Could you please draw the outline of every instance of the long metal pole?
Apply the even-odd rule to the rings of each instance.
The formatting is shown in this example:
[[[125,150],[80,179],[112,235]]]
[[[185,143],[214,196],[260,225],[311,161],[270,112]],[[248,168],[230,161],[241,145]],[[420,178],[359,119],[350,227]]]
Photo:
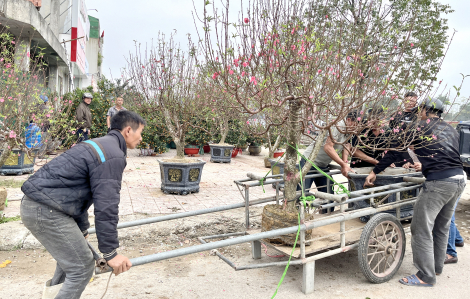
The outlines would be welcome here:
[[[301,258],[305,258],[305,238],[306,232],[302,230],[300,233],[300,246]],[[303,204],[301,202],[300,211],[300,218],[301,224],[304,224],[305,220],[305,209]]]
[[[415,185],[415,183],[404,182],[402,183],[397,183],[389,185],[384,186],[372,187],[374,188],[363,189],[355,191],[351,191],[350,193],[350,197],[357,197],[362,196],[365,194],[378,191],[389,190],[391,189],[404,187],[408,186]]]
[[[246,179],[235,181],[233,181],[237,184],[241,184],[240,185],[253,187],[258,186],[260,186],[260,182],[258,180],[254,180],[249,178],[250,179]],[[284,178],[279,178],[281,179],[275,179],[263,181],[264,186],[265,185],[270,184],[278,182],[284,182]],[[321,174],[315,174],[307,175],[303,178],[312,178],[323,177],[324,175],[320,173]],[[341,172],[337,170],[333,170],[335,171],[326,172],[326,174],[331,175],[329,176],[334,175],[342,173]],[[269,178],[270,176],[266,177]]]
[[[245,223],[245,228],[248,229],[250,228],[249,213],[249,186],[245,185],[245,217],[246,215]]]
[[[156,217],[148,218],[132,221],[120,223],[117,226],[118,229],[154,223],[172,220],[193,216],[212,213],[217,212],[234,209],[246,207],[246,202],[242,202],[244,203],[240,203],[211,208],[199,210],[180,213],[172,214]],[[263,199],[256,200],[249,202],[249,206],[260,204],[276,200],[275,196],[273,196]],[[96,233],[96,229],[91,227],[88,231],[90,235]]]
[[[340,247],[342,248],[345,246],[346,242],[346,235],[345,231],[346,231],[345,221],[344,220],[340,222],[340,234],[341,232],[340,239]],[[347,205],[343,202],[340,207],[340,212],[343,213],[344,213]]]

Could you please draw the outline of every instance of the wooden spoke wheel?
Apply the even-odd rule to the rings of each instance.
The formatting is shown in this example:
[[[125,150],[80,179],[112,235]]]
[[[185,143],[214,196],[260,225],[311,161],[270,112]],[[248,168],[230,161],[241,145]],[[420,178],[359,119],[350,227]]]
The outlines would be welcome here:
[[[391,279],[401,266],[404,257],[406,246],[406,237],[401,223],[393,216],[389,214],[381,213],[374,216],[365,226],[359,242],[358,257],[360,266],[363,273],[368,280],[373,283],[382,283]]]

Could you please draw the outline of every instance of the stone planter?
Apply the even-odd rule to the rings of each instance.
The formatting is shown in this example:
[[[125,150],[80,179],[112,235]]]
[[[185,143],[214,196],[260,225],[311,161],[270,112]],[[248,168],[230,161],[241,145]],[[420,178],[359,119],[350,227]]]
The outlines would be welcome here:
[[[18,149],[13,149],[10,155],[5,162],[5,163],[0,169],[0,175],[12,174],[21,175],[27,173],[33,173],[34,169],[35,157],[29,157],[22,151]],[[31,154],[36,155],[39,150],[33,150]]]
[[[259,155],[261,152],[261,147],[259,146],[250,145],[248,149],[251,156],[252,155],[256,156]]]
[[[230,163],[231,161],[232,155],[232,151],[234,147],[235,146],[229,145],[222,145],[212,144],[210,145],[211,151],[211,157],[210,161],[213,162],[226,163]]]
[[[202,174],[203,167],[206,162],[202,160],[198,159],[197,162],[191,163],[166,162],[159,160],[161,175],[161,189],[165,194],[174,193],[182,195],[186,195],[190,193],[195,193],[199,192],[199,186]]]

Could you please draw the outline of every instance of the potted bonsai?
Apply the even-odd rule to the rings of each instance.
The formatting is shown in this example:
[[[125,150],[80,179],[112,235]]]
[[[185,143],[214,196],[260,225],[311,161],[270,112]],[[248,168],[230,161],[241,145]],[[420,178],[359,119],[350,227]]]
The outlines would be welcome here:
[[[211,83],[209,82],[205,91],[206,106],[210,108],[207,111],[207,118],[211,125],[209,129],[212,133],[214,140],[218,140],[218,142],[210,144],[211,162],[226,163],[231,163],[232,155],[235,156],[239,152],[233,154],[234,145],[238,139],[238,134],[237,130],[240,126],[238,118],[239,116],[238,111],[226,106],[229,100],[223,92],[214,92],[211,87]]]
[[[176,146],[176,156],[165,159],[159,159],[161,178],[161,188],[164,193],[175,193],[183,195],[193,192],[198,192],[203,168],[205,161],[198,159],[184,158],[185,137],[198,113],[201,109],[200,97],[197,91],[199,81],[204,79],[197,69],[195,54],[189,50],[183,50],[175,43],[173,34],[168,40],[163,34],[159,34],[157,40],[149,50],[141,51],[140,45],[136,45],[136,53],[128,56],[128,66],[125,70],[125,75],[132,79],[136,89],[140,95],[135,98],[137,106],[161,113],[162,120]],[[194,45],[189,41],[188,49],[193,49]]]
[[[247,141],[249,144],[248,150],[250,154],[256,156],[260,154],[262,149],[261,145],[263,144],[265,140],[263,137],[259,136],[252,136],[248,137]]]

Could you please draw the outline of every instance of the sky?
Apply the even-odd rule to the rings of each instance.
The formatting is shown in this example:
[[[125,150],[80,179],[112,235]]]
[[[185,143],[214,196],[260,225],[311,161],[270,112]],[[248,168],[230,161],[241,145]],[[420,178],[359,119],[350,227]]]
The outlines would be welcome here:
[[[177,39],[184,43],[187,32],[196,39],[196,32],[192,13],[194,9],[192,0],[135,0],[131,1],[121,0],[87,0],[86,2],[89,14],[100,19],[101,30],[105,32],[104,49],[103,74],[107,77],[119,78],[121,74],[121,68],[127,66],[126,57],[135,50],[135,41],[142,43],[151,43],[152,39],[157,37],[159,31],[168,35],[175,29],[177,33]],[[456,33],[438,76],[438,80],[443,80],[442,85],[447,84],[447,89],[452,89],[451,98],[455,97],[455,91],[452,86],[460,86],[462,77],[460,74],[470,75],[470,18],[467,14],[470,10],[470,1],[464,0],[440,0],[444,4],[450,4],[455,11],[448,16],[449,34],[453,33],[455,28]],[[461,97],[469,99],[470,95],[470,77],[468,77],[461,90]],[[193,0],[199,5],[198,10],[202,6],[203,0]],[[90,9],[97,9],[97,12]]]

